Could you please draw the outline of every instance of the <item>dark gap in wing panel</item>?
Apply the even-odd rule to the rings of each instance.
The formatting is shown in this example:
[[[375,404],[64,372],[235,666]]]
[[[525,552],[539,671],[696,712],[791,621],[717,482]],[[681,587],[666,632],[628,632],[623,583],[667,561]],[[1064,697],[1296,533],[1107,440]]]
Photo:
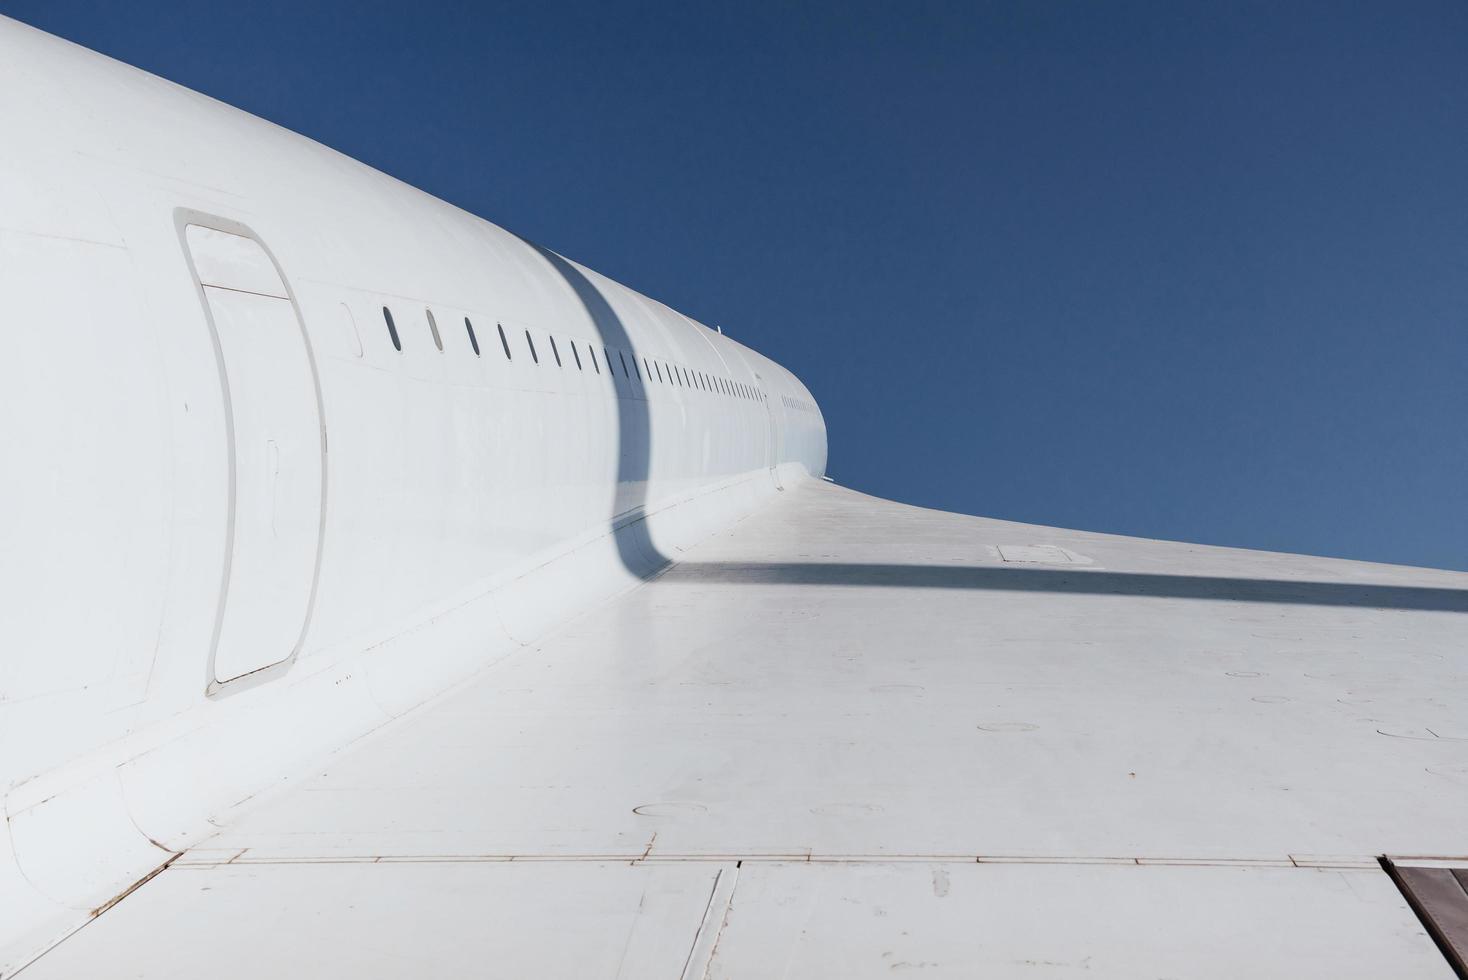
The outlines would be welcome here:
[[[1383,867],[1391,877],[1461,980],[1468,980],[1468,859],[1459,867],[1453,867],[1444,862],[1439,866],[1419,866],[1412,864],[1400,864],[1387,856],[1380,859]]]

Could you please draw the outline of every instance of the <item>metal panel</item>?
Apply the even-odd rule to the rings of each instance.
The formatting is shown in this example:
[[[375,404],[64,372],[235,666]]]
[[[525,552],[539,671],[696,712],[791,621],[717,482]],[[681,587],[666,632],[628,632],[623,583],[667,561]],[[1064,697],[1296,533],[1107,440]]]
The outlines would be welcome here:
[[[290,659],[304,634],[314,588],[321,532],[323,472],[321,429],[314,373],[300,321],[269,256],[256,240],[198,225],[187,226],[187,242],[204,294],[223,369],[230,432],[229,455],[231,478],[230,545],[213,658],[213,679],[223,683]]]
[[[1384,864],[1460,978],[1468,978],[1468,861],[1459,866],[1421,866],[1416,864],[1398,863],[1388,860]]]
[[[999,544],[998,550],[1003,561],[1011,563],[1070,564],[1072,559],[1063,549],[1048,545],[1029,545]]]
[[[616,862],[574,858],[296,861],[246,863],[229,851],[186,856],[26,971],[27,980],[145,976],[153,980],[434,976],[733,980],[754,977],[837,977],[847,980],[912,975],[957,980],[979,977],[1094,978],[1187,977],[1193,980],[1293,980],[1303,976],[1343,980],[1451,980],[1451,973],[1380,870],[1015,864],[1003,865],[932,861],[742,862],[683,860]]]
[[[248,238],[200,225],[190,225],[187,229],[187,241],[190,248],[199,282],[203,285],[287,299],[288,293],[271,260],[258,243]]]
[[[1024,977],[1039,980],[1169,978],[1196,980],[1292,980],[1323,976],[1337,980],[1450,980],[1450,973],[1379,870],[1347,872],[1257,868],[903,863],[787,864],[745,862],[707,978],[717,980],[757,977],[835,977],[862,980],[912,975],[939,980]]]
[[[174,866],[26,970],[28,980],[146,977],[150,980],[253,980],[259,978],[390,980],[407,977],[460,978],[571,978],[676,980],[690,956],[722,868],[711,863],[631,867],[599,862],[543,862],[529,863],[459,861],[425,863]]]

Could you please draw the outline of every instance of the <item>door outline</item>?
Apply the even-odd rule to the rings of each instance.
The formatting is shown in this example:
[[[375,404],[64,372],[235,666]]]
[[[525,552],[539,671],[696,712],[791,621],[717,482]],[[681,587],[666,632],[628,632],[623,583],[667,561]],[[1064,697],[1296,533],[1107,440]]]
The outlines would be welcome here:
[[[198,303],[207,322],[224,409],[226,443],[228,499],[226,511],[224,556],[205,670],[205,696],[213,699],[234,694],[284,674],[295,663],[314,617],[324,550],[328,480],[326,420],[319,370],[297,296],[277,257],[254,230],[241,222],[182,207],[174,209],[175,228]],[[226,681],[216,679],[216,655],[223,625],[233,563],[237,497],[234,412],[223,351],[214,316],[187,241],[187,227],[195,225],[251,240],[266,254],[283,286],[299,327],[312,382],[318,418],[321,485],[315,558],[303,626],[289,655],[285,659]]]

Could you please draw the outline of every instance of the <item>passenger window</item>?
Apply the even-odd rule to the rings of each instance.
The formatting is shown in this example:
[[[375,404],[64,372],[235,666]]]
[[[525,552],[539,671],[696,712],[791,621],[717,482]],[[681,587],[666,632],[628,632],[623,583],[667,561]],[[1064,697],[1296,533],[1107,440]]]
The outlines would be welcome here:
[[[599,365],[595,354],[594,347],[588,344],[588,352],[593,364],[594,369],[598,375],[601,373]]]
[[[534,363],[538,364],[538,356],[529,329],[525,330],[525,338]]]
[[[425,312],[435,346],[441,353],[443,350],[443,343],[434,316],[431,311],[426,309]]]
[[[578,370],[584,370],[575,342],[571,339],[570,345]]]
[[[550,345],[551,345],[556,363],[558,367],[563,367],[562,360],[556,343],[553,336],[549,336]]]
[[[481,352],[473,326],[469,318],[465,316],[464,321],[467,334],[474,352],[476,356],[480,356]]]
[[[625,378],[630,378],[625,357],[621,351],[619,351],[618,356]]]
[[[512,354],[504,331],[502,325],[497,324],[497,329],[499,337],[501,341],[503,350],[507,360],[512,360]]]
[[[389,309],[384,306],[382,310],[391,341],[396,350],[400,352],[402,348],[393,317]]]
[[[661,367],[654,359],[653,364],[657,374],[658,380],[663,383],[667,383],[663,375]]]

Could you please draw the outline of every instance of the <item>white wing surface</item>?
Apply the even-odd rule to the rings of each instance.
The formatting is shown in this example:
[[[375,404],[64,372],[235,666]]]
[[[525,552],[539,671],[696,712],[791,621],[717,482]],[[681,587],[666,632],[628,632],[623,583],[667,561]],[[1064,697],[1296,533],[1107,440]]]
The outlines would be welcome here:
[[[341,752],[310,774],[222,814],[220,831],[34,966],[35,977],[105,976],[126,962],[147,976],[424,975],[668,977],[1011,977],[1452,977],[1452,972],[1376,859],[1379,854],[1460,854],[1468,805],[1468,732],[1460,724],[1468,575],[1062,531],[920,510],[807,480],[737,527],[706,540],[660,577],[580,618]]]

